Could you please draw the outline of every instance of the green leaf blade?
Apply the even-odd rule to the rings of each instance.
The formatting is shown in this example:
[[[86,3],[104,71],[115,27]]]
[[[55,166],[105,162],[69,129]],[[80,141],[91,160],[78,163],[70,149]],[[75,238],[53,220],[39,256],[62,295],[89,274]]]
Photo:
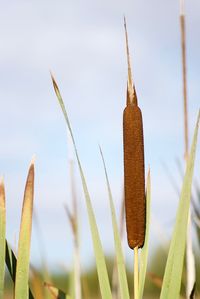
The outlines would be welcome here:
[[[103,163],[106,180],[106,181],[108,192],[110,207],[111,212],[112,222],[114,237],[116,255],[117,261],[117,265],[119,281],[121,298],[124,299],[128,299],[130,298],[126,273],[126,271],[123,253],[122,249],[120,236],[116,218],[116,216],[114,204],[111,190],[109,181],[105,162],[101,148],[100,147],[100,151]]]
[[[160,299],[176,299],[179,297],[181,282],[186,242],[186,236],[188,221],[188,217],[190,204],[191,190],[195,158],[197,142],[199,124],[200,116],[200,111],[199,113],[194,134],[191,151],[187,164],[186,172],[184,178],[178,209],[177,213],[176,220],[169,251],[163,282]]]
[[[80,161],[73,134],[70,123],[64,103],[57,84],[53,76],[51,75],[55,92],[59,103],[63,113],[67,126],[71,136],[75,152],[81,178],[84,193],[85,197],[88,216],[90,227],[92,238],[95,257],[96,261],[97,271],[99,282],[101,294],[103,299],[112,299],[112,297],[110,285],[103,250],[100,239],[98,230],[90,197],[88,190],[87,185]]]
[[[27,299],[29,295],[28,281],[29,277],[29,270],[30,248],[31,237],[32,221],[33,204],[34,184],[34,165],[35,164],[31,163],[28,174],[25,188],[23,204],[21,219],[20,231],[18,249],[17,265],[16,269],[15,288],[15,299]]]

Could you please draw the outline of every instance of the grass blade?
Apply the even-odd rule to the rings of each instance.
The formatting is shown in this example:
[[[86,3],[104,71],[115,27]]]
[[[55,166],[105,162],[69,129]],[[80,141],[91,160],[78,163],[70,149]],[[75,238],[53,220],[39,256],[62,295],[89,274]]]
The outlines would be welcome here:
[[[63,100],[60,93],[59,89],[55,80],[52,75],[52,79],[55,92],[63,113],[69,131],[71,136],[77,160],[81,178],[82,182],[82,184],[85,196],[87,209],[91,232],[93,243],[94,250],[96,261],[97,270],[99,282],[101,294],[103,299],[112,299],[111,289],[110,286],[107,269],[106,266],[105,259],[101,243],[97,226],[92,206],[91,201],[86,182],[77,150],[73,134],[67,113],[64,104]]]
[[[119,279],[120,291],[120,298],[124,299],[128,299],[130,298],[129,293],[127,280],[125,264],[122,249],[120,236],[117,223],[115,210],[113,200],[112,194],[109,181],[107,172],[105,162],[101,148],[100,147],[100,151],[103,163],[107,186],[109,198],[110,207],[112,219],[112,223],[114,236],[115,247],[117,263],[118,275]]]
[[[183,266],[184,256],[186,244],[186,234],[187,230],[189,209],[190,205],[191,189],[195,158],[197,141],[200,116],[200,111],[199,113],[195,129],[191,151],[188,161],[180,198],[176,219],[174,230],[172,237],[166,266],[160,298],[161,299],[177,299],[179,296]]]
[[[140,263],[139,282],[139,299],[142,299],[143,295],[145,280],[147,268],[148,253],[149,247],[149,240],[150,220],[150,216],[151,196],[151,185],[150,170],[149,170],[147,178],[147,182],[146,201],[146,225],[145,240],[143,248],[141,249],[140,258]]]
[[[34,166],[33,161],[30,166],[26,183],[24,195],[23,205],[21,219],[20,233],[19,237],[18,252],[17,265],[16,269],[15,292],[15,299],[28,299],[28,289],[29,269],[30,247],[31,236],[32,220],[33,203],[34,185]]]
[[[7,241],[6,242],[6,256],[5,258],[7,267],[13,282],[15,284],[16,269],[17,261],[16,257],[14,253],[10,247]],[[29,290],[29,299],[34,299],[34,298],[30,289]]]
[[[3,179],[1,179],[0,182],[0,299],[2,299],[3,298],[4,288],[5,267],[5,243],[6,225],[6,217],[5,198],[5,191]]]

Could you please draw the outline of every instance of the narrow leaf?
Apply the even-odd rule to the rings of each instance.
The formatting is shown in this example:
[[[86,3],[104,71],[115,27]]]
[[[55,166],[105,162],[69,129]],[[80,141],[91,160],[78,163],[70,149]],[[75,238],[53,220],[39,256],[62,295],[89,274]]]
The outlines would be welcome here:
[[[181,282],[185,249],[186,245],[186,237],[188,221],[189,207],[190,207],[191,189],[195,158],[199,124],[200,116],[200,111],[199,113],[195,129],[191,151],[187,164],[186,172],[184,177],[182,189],[178,208],[177,213],[176,220],[171,242],[164,276],[160,299],[176,299],[179,297]]]
[[[0,299],[2,299],[3,298],[4,288],[5,267],[5,243],[6,225],[6,217],[5,198],[5,192],[4,183],[2,179],[0,181]]]
[[[139,299],[142,299],[144,290],[145,279],[146,275],[147,267],[148,256],[149,246],[149,240],[150,220],[150,215],[151,195],[151,187],[150,170],[149,170],[147,178],[147,182],[146,199],[146,225],[145,240],[143,248],[141,249],[140,258],[140,264],[139,283]]]
[[[105,259],[101,243],[97,226],[92,206],[91,201],[86,182],[79,157],[74,138],[73,134],[67,113],[65,108],[64,103],[59,90],[57,84],[55,80],[52,75],[52,79],[55,92],[60,105],[71,136],[76,156],[80,173],[83,188],[85,196],[88,215],[90,226],[93,243],[94,250],[96,261],[97,270],[100,288],[101,294],[103,299],[111,299],[112,297],[110,285],[108,277],[108,274],[106,266]]]
[[[103,163],[107,186],[109,198],[110,207],[112,219],[112,223],[114,236],[115,246],[116,255],[118,272],[119,281],[120,289],[120,294],[122,299],[126,299],[130,298],[129,293],[127,280],[125,264],[122,249],[120,236],[117,223],[115,210],[113,200],[112,194],[109,181],[107,172],[105,162],[101,148],[100,147],[100,151]]]
[[[29,170],[25,188],[23,204],[21,219],[20,233],[19,238],[18,251],[17,266],[16,270],[15,293],[15,299],[28,299],[28,288],[29,270],[30,248],[31,237],[32,219],[33,205],[34,183],[34,165],[32,161]]]
[[[16,269],[17,261],[17,260],[14,253],[9,245],[7,241],[6,242],[6,255],[5,260],[6,258],[6,264],[11,277],[14,284],[15,284]],[[34,299],[34,298],[30,289],[29,290],[29,299]]]

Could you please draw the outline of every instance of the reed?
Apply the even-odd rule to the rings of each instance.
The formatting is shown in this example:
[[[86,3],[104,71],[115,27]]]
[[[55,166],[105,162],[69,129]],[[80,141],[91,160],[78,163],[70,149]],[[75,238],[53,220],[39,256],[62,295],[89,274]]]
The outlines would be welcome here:
[[[186,31],[185,26],[185,2],[184,0],[180,0],[180,23],[181,41],[182,63],[182,70],[183,92],[183,96],[184,118],[184,146],[185,148],[184,153],[184,157],[186,164],[188,159],[189,153],[189,146],[188,123],[188,107],[187,84],[187,74],[186,51]],[[196,277],[195,279],[195,260],[193,251],[192,240],[191,214],[191,209],[189,212],[188,228],[187,231],[186,255],[186,274],[187,278],[186,289],[186,293],[187,299],[190,299],[190,294],[194,293]]]
[[[126,47],[128,64],[127,101],[123,116],[124,154],[124,177],[126,222],[128,243],[131,249],[134,249],[134,299],[143,299],[145,280],[147,270],[150,218],[151,186],[150,170],[146,181],[146,195],[145,191],[144,158],[143,124],[141,111],[138,105],[136,92],[132,77],[131,67],[128,43],[128,36],[125,22]],[[34,184],[34,163],[32,162],[29,170],[25,188],[23,205],[17,259],[5,238],[5,222],[1,225],[5,215],[5,193],[3,184],[0,180],[0,249],[0,254],[4,254],[4,246],[6,245],[5,260],[11,277],[14,283],[14,299],[47,299],[42,291],[43,283],[38,279],[37,274],[32,272],[35,276],[32,281],[32,285],[36,291],[32,293],[29,282],[29,264],[33,206]],[[180,290],[183,268],[190,203],[193,174],[197,144],[200,116],[199,112],[194,133],[190,154],[187,154],[187,166],[184,178],[172,237],[163,279],[156,276],[150,275],[155,284],[161,288],[160,299],[180,299]],[[66,108],[56,81],[52,75],[53,86],[67,126],[73,145],[82,183],[93,245],[100,290],[101,299],[112,299],[114,293],[111,287],[103,250],[92,202],[83,170]],[[117,276],[115,283],[118,287],[117,296],[123,299],[131,299],[129,288],[121,241],[122,230],[119,229],[110,185],[103,155],[101,151],[105,175],[112,222],[115,248]],[[73,299],[90,298],[81,291],[80,274],[78,231],[78,206],[76,202],[72,180],[73,210],[66,208],[74,237],[74,248],[76,256],[76,282],[73,286]],[[45,288],[54,299],[71,299],[68,286],[62,291],[50,283],[44,283]],[[0,279],[4,278],[4,268],[0,266]],[[123,219],[124,207],[122,203],[121,227],[123,227]],[[188,144],[185,144],[185,153],[188,153]],[[181,18],[182,29],[184,27],[184,19]],[[194,288],[190,294],[193,298]],[[0,256],[1,264],[2,264],[2,256]],[[36,288],[40,283],[40,289]],[[0,289],[2,284],[1,279]]]

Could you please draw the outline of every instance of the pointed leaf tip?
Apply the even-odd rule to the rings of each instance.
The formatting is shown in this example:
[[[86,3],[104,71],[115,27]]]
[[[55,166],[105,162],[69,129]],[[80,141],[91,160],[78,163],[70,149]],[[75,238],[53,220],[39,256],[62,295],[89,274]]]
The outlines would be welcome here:
[[[2,175],[0,178],[0,184],[1,186],[4,185],[4,179]]]
[[[57,95],[59,93],[59,89],[57,84],[55,78],[51,72],[50,71],[52,82],[53,82],[53,86],[56,93]]]
[[[36,155],[33,155],[32,160],[31,158],[30,166],[33,166],[31,165],[35,166]]]
[[[31,163],[29,169],[27,178],[27,182],[29,182],[30,180],[31,184],[34,178],[35,166],[34,161],[31,161]]]

